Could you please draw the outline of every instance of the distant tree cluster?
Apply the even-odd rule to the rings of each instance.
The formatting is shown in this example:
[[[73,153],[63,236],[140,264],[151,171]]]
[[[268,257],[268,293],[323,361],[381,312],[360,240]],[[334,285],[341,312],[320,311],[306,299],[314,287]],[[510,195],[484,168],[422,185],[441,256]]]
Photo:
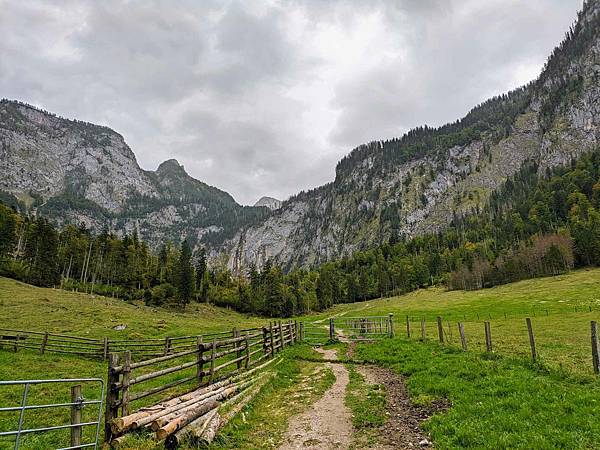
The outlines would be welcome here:
[[[536,163],[528,163],[491,196],[485,207],[474,209],[471,214],[455,217],[443,231],[407,239],[394,232],[390,241],[371,249],[318,265],[309,270],[297,269],[287,273],[269,260],[261,270],[251,266],[245,274],[237,275],[222,267],[209,267],[203,248],[194,255],[187,240],[178,247],[166,241],[155,254],[136,233],[120,237],[107,231],[95,235],[85,228],[69,225],[58,231],[44,218],[26,217],[0,202],[0,274],[43,286],[59,286],[128,299],[142,299],[149,305],[177,304],[184,308],[192,299],[249,313],[283,317],[328,308],[332,305],[400,294],[436,284],[445,284],[451,289],[478,289],[527,278],[563,273],[574,267],[600,266],[600,149],[583,156],[568,166],[541,173]],[[384,209],[382,214],[393,215],[391,211]]]

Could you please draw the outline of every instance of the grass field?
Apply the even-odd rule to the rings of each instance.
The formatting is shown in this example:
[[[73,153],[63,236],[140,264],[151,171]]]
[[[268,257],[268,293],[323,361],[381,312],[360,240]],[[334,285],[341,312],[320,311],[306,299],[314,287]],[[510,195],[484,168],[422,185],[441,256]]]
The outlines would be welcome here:
[[[140,303],[131,304],[121,300],[92,295],[45,288],[38,288],[10,279],[0,277],[0,322],[3,327],[27,330],[35,330],[97,338],[107,336],[111,338],[126,339],[189,335],[195,335],[215,331],[229,330],[236,326],[244,325],[248,327],[261,325],[268,321],[264,319],[245,315],[228,310],[204,304],[195,303],[189,304],[185,311],[148,307]],[[117,331],[113,328],[118,325],[127,325],[123,331]]]
[[[338,316],[342,317],[394,314],[396,334],[406,335],[406,316],[410,318],[412,337],[416,339],[420,337],[420,322],[423,317],[426,321],[426,335],[428,340],[438,340],[436,317],[443,318],[445,339],[455,346],[460,345],[457,322],[464,322],[469,349],[478,352],[485,351],[484,321],[490,320],[494,352],[507,355],[528,358],[530,353],[529,341],[525,318],[529,316],[532,320],[539,358],[546,366],[572,376],[591,378],[593,373],[590,339],[590,320],[600,321],[600,269],[578,270],[562,276],[535,279],[478,291],[446,291],[440,288],[421,290],[403,296],[351,304],[338,305],[325,313],[314,317]]]
[[[447,412],[435,415],[424,425],[431,434],[437,449],[467,448],[578,449],[598,448],[600,444],[600,384],[596,381],[571,381],[541,366],[530,363],[525,360],[500,356],[489,356],[474,352],[466,353],[434,343],[422,343],[401,338],[383,340],[372,345],[361,344],[357,348],[357,356],[391,368],[406,377],[409,391],[414,401],[426,403],[440,397],[450,400],[452,406]]]
[[[533,316],[535,310],[536,316],[545,315],[547,310],[550,315],[570,313],[578,311],[589,311],[589,307],[600,312],[600,269],[583,269],[559,276],[533,279],[476,291],[448,291],[443,288],[432,288],[420,290],[401,296],[356,303],[337,305],[317,317],[364,315],[380,315],[395,314],[397,320],[404,320],[405,315],[432,320],[439,315],[454,321],[468,321],[505,318],[504,313],[509,317],[518,317]]]
[[[439,288],[423,290],[399,297],[336,306],[329,311],[299,318],[313,321],[335,316],[343,317],[394,314],[397,338],[359,348],[358,356],[376,361],[409,377],[409,387],[416,401],[425,402],[442,395],[454,403],[451,410],[430,420],[427,426],[439,448],[471,447],[572,448],[592,448],[600,446],[597,411],[600,388],[592,372],[589,327],[590,320],[600,320],[600,269],[577,271],[558,277],[536,279],[474,292],[447,292]],[[190,304],[185,312],[145,306],[102,297],[34,287],[0,277],[0,319],[6,328],[45,331],[83,336],[129,339],[197,334],[265,324],[269,319],[253,317],[203,304]],[[287,417],[318,397],[332,381],[330,373],[321,372],[316,377],[317,363],[297,360],[297,356],[316,358],[306,346],[288,350],[286,361],[279,366],[277,379],[261,393],[254,407],[246,408],[243,418],[237,418],[222,434],[213,448],[275,448],[286,426]],[[48,353],[42,356],[36,351],[22,350],[16,353],[0,349],[0,379],[106,377],[105,362]],[[361,377],[354,373],[347,400],[353,411],[363,411],[375,397],[364,396]],[[536,365],[529,362],[529,344],[524,317],[532,317],[540,360]],[[58,392],[38,387],[32,393],[33,399],[42,399],[46,402],[67,400],[68,389]],[[56,433],[51,441],[29,438],[24,448],[41,449],[64,444],[65,433]],[[494,355],[485,355],[483,320],[491,320]],[[21,391],[2,389],[0,393],[1,406],[18,404]],[[460,352],[456,321],[465,322],[469,353]],[[437,344],[436,316],[443,317],[446,345]],[[152,448],[150,440],[142,436],[132,439],[130,449]],[[16,417],[0,413],[0,429],[14,425]],[[418,342],[421,317],[426,319],[427,343]],[[44,424],[58,422],[65,414],[44,415]],[[411,319],[412,339],[406,340],[406,315]],[[300,392],[295,385],[300,380],[310,388]],[[32,417],[29,426],[42,425],[38,418]],[[87,398],[95,397],[97,390],[87,390]],[[126,330],[116,331],[115,325],[126,325]],[[318,324],[327,328],[327,321]]]

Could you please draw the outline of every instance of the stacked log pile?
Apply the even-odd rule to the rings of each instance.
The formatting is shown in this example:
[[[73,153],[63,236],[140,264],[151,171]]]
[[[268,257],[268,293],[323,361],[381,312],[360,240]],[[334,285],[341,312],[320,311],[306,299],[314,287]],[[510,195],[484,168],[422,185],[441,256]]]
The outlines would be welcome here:
[[[214,439],[220,429],[227,423],[253,398],[273,374],[267,371],[258,372],[276,360],[272,359],[261,365],[240,374],[195,390],[183,395],[162,402],[150,407],[142,408],[131,414],[112,420],[111,427],[113,436],[121,436],[112,440],[112,445],[118,448],[123,442],[125,433],[140,429],[149,429],[153,431],[156,439],[165,441],[165,446],[171,449],[175,448],[186,440],[209,443]]]

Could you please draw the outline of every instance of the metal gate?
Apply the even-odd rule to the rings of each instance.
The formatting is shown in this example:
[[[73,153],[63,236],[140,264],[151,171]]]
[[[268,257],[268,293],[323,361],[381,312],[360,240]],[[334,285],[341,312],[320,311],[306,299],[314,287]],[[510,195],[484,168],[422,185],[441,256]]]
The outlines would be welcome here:
[[[301,339],[305,342],[312,345],[317,346],[321,346],[326,344],[330,339],[330,320],[325,321],[305,322],[301,322]]]
[[[303,341],[313,345],[323,345],[332,340],[349,341],[359,341],[376,340],[381,338],[394,336],[393,317],[392,313],[385,316],[347,317],[338,317],[311,322],[301,322],[301,334]]]
[[[104,393],[104,381],[99,378],[76,378],[74,379],[26,380],[8,381],[0,381],[0,389],[4,390],[12,387],[23,386],[20,406],[0,406],[0,413],[2,413],[2,423],[8,423],[11,419],[5,419],[7,413],[15,413],[16,429],[0,430],[0,439],[14,437],[14,450],[19,449],[29,434],[53,432],[55,430],[70,430],[70,445],[61,447],[60,450],[91,448],[98,449],[98,443]],[[30,404],[31,387],[45,384],[72,384],[70,392],[70,402]],[[49,420],[48,415],[40,410],[57,409],[67,409],[66,417],[70,416],[70,421],[59,425],[37,426],[41,419]],[[82,390],[82,382],[89,390],[93,384],[96,392],[100,389],[100,398],[85,399]],[[89,405],[95,405],[91,415],[89,420],[83,419],[82,410]],[[36,424],[34,428],[27,428],[27,419],[34,419]],[[85,427],[95,427],[94,433],[84,433]],[[30,414],[38,412],[34,418],[26,417],[26,411]],[[47,448],[56,447],[53,445],[43,446]],[[0,447],[5,448],[1,441],[0,441]],[[95,406],[99,409],[96,415]],[[44,390],[43,396],[48,395]],[[87,438],[88,442],[83,442]]]
[[[339,317],[335,319],[335,333],[343,340],[374,340],[386,337],[393,337],[393,317],[391,314],[387,316],[348,317]]]

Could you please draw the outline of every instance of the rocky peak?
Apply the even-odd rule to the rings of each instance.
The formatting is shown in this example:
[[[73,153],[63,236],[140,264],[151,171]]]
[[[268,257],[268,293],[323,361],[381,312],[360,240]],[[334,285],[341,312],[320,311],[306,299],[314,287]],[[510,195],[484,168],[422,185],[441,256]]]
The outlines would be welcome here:
[[[158,175],[183,174],[187,175],[183,166],[175,159],[168,159],[159,165],[156,172]]]
[[[263,196],[253,205],[256,207],[266,207],[270,209],[271,210],[276,210],[280,208],[282,204],[282,201],[272,197],[264,196]]]

